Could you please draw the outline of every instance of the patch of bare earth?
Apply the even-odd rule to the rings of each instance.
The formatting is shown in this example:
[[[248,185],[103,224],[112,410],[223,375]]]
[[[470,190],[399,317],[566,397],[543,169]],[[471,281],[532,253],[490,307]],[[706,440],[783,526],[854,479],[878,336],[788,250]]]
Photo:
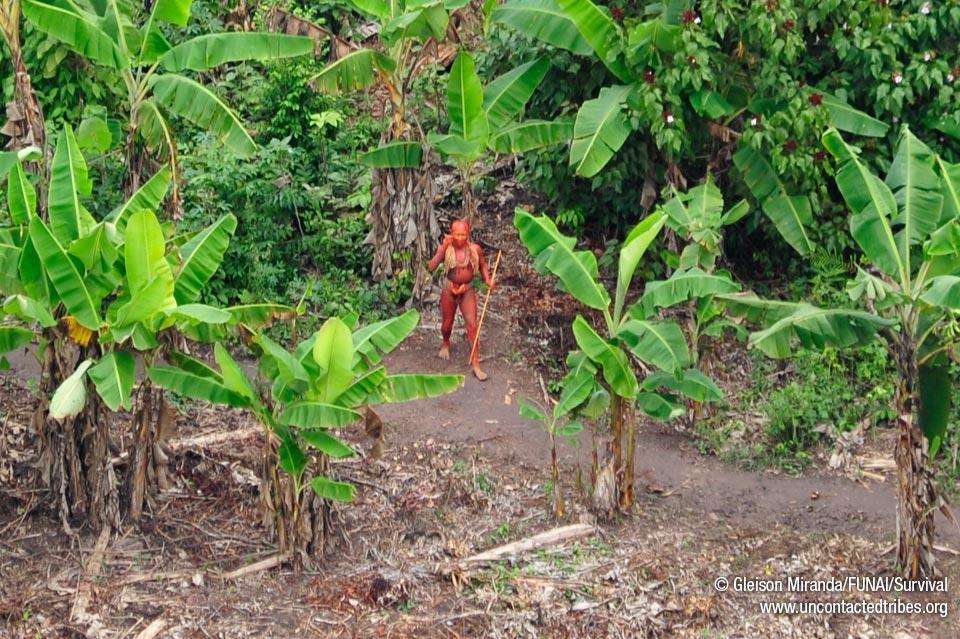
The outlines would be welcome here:
[[[547,515],[548,440],[543,431],[516,413],[519,397],[540,398],[558,354],[569,348],[567,328],[577,307],[534,272],[509,228],[509,212],[478,234],[489,246],[502,249],[501,282],[488,311],[481,348],[490,380],[482,385],[470,376],[456,395],[381,409],[387,435],[383,459],[357,458],[332,464],[337,477],[357,484],[356,502],[336,507],[336,530],[322,571],[296,574],[285,568],[255,569],[275,554],[259,523],[256,482],[262,433],[244,412],[195,405],[180,420],[170,471],[176,487],[160,495],[140,525],[125,524],[114,536],[65,535],[32,475],[37,444],[28,424],[35,400],[26,381],[31,372],[12,358],[21,375],[0,373],[0,637],[208,638],[263,637],[762,637],[951,638],[960,635],[956,619],[959,534],[938,520],[939,564],[951,583],[948,593],[735,593],[735,577],[778,581],[890,576],[894,505],[890,475],[881,467],[848,474],[812,471],[796,478],[773,472],[745,472],[700,454],[691,436],[670,426],[641,423],[637,456],[639,504],[632,515],[597,525],[572,487],[577,453],[564,446],[561,458],[570,517],[558,522]],[[437,312],[429,308],[415,334],[388,360],[391,371],[467,372],[468,347],[458,325],[450,362],[440,362]],[[837,603],[896,601],[950,605],[949,614],[853,614],[828,612],[773,614],[760,609],[767,602]],[[470,561],[472,555],[578,523],[577,538],[516,552],[498,561]],[[717,376],[732,397],[750,359],[733,349],[716,355]],[[371,449],[357,428],[344,435],[359,451]],[[714,585],[718,576],[730,579],[730,589],[720,592]],[[580,447],[585,477],[588,448]]]

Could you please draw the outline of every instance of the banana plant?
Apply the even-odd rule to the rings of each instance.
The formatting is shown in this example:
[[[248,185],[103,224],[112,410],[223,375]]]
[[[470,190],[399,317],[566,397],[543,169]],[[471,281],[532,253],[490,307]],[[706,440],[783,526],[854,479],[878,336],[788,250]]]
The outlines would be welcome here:
[[[42,365],[41,390],[44,400],[38,408],[37,421],[43,425],[45,471],[55,490],[66,488],[69,493],[60,496],[64,522],[81,517],[97,525],[116,524],[119,511],[104,413],[133,409],[135,435],[127,466],[123,509],[135,520],[140,514],[146,489],[147,467],[162,485],[163,465],[153,464],[156,439],[166,409],[162,396],[143,383],[135,401],[136,358],[148,364],[161,358],[178,337],[199,327],[236,324],[241,320],[230,312],[197,303],[202,289],[219,266],[237,222],[230,214],[178,244],[168,240],[154,212],[170,186],[170,170],[163,168],[105,220],[96,221],[82,203],[93,192],[86,165],[71,129],[66,126],[58,136],[47,193],[49,221],[42,220],[37,211],[37,195],[19,160],[11,167],[7,181],[8,210],[14,226],[0,232],[0,293],[4,294],[3,317],[20,325],[14,336],[21,343],[27,330],[38,344]]]
[[[749,81],[753,71],[745,68],[742,77],[718,77],[709,59],[717,54],[718,43],[698,36],[683,25],[684,14],[694,14],[684,0],[673,0],[646,4],[637,20],[616,21],[608,8],[588,0],[509,0],[492,11],[492,19],[516,31],[579,56],[593,57],[606,68],[610,83],[600,88],[596,97],[585,101],[578,107],[568,162],[578,176],[592,177],[601,171],[636,131],[653,138],[666,161],[678,161],[686,137],[711,134],[710,123],[728,126],[748,109],[759,104],[779,105],[780,101]],[[808,254],[813,246],[803,227],[812,223],[808,196],[788,194],[761,152],[751,147],[745,137],[735,160],[762,209],[781,234],[800,254]],[[817,86],[828,123],[839,129],[866,136],[884,137],[889,127]],[[658,79],[670,77],[676,95],[666,94]],[[752,11],[751,5],[744,5],[737,10]]]
[[[218,342],[214,349],[219,371],[185,355],[177,355],[177,366],[156,366],[147,371],[151,380],[162,387],[191,398],[248,409],[264,427],[265,439],[261,492],[265,523],[277,540],[279,550],[299,568],[313,566],[323,547],[329,524],[329,501],[352,501],[355,486],[337,479],[328,460],[352,456],[356,452],[331,432],[361,420],[363,407],[373,404],[409,401],[442,395],[456,390],[463,382],[462,376],[423,374],[388,375],[381,358],[399,345],[420,321],[417,311],[411,310],[400,316],[350,331],[355,318],[329,318],[318,331],[291,352],[262,334],[252,338],[259,350],[260,370],[268,383],[258,385]]]
[[[687,318],[684,326],[692,365],[682,379],[660,374],[659,379],[667,389],[678,390],[677,385],[685,385],[694,408],[689,417],[694,420],[703,402],[722,400],[722,393],[707,374],[708,364],[702,357],[702,340],[706,337],[719,337],[727,328],[743,334],[743,329],[724,316],[724,303],[716,296],[738,292],[740,287],[726,271],[717,271],[716,262],[721,253],[723,227],[737,222],[748,210],[747,202],[742,200],[725,212],[721,193],[709,173],[706,182],[682,194],[671,186],[672,198],[661,207],[667,218],[667,224],[686,243],[678,259],[678,267],[668,279],[648,283],[639,301],[628,309],[628,316],[649,321],[665,309],[685,305]],[[649,379],[648,386],[657,382]]]
[[[763,300],[745,294],[725,296],[729,310],[767,327],[750,335],[750,344],[772,357],[790,357],[798,346],[811,348],[859,346],[879,339],[885,345],[897,367],[899,382],[894,398],[899,434],[894,453],[897,469],[897,570],[913,579],[934,575],[934,513],[938,508],[953,518],[937,487],[931,460],[941,447],[946,431],[953,386],[947,368],[950,359],[957,360],[960,296],[960,165],[944,161],[905,127],[900,131],[896,153],[883,180],[860,159],[860,152],[831,127],[822,137],[823,144],[837,162],[836,184],[850,210],[850,231],[864,257],[847,289],[855,308],[818,308],[808,304]]]
[[[545,58],[539,58],[516,68],[497,78],[484,87],[476,71],[474,59],[466,52],[460,52],[452,65],[447,88],[447,114],[449,118],[449,128],[446,134],[431,132],[426,139],[445,157],[452,159],[461,173],[463,193],[463,217],[474,221],[477,213],[472,191],[473,174],[477,163],[488,153],[521,153],[557,144],[570,139],[574,128],[571,122],[533,120],[520,122],[517,118],[549,70],[549,61]]]
[[[667,216],[661,209],[646,217],[631,230],[621,247],[616,288],[612,297],[600,281],[596,259],[592,252],[575,250],[576,238],[562,235],[548,216],[536,217],[518,208],[514,220],[521,240],[534,258],[534,264],[538,271],[558,277],[563,289],[603,319],[599,330],[581,314],[577,316],[572,326],[577,345],[592,367],[583,367],[579,374],[584,379],[598,378],[598,383],[610,393],[610,439],[608,444],[610,473],[616,480],[614,495],[621,509],[628,510],[633,504],[634,457],[636,424],[631,415],[634,406],[656,419],[668,420],[683,414],[685,410],[673,393],[657,390],[668,385],[677,392],[694,397],[702,396],[702,376],[690,370],[690,355],[682,329],[676,321],[641,319],[631,316],[627,311],[627,297],[635,271],[643,255],[666,223]],[[637,379],[631,357],[645,371],[656,369],[641,382]],[[601,510],[609,510],[613,505],[599,504]]]
[[[426,71],[447,60],[454,50],[447,42],[448,34],[457,32],[451,21],[454,14],[468,4],[468,0],[347,0],[344,5],[378,24],[375,44],[366,46],[338,37],[332,43],[338,57],[311,79],[319,91],[335,94],[365,91],[372,87],[389,97],[390,119],[381,134],[379,146],[361,155],[360,160],[373,169],[372,198],[368,219],[372,228],[368,239],[373,245],[372,275],[379,281],[401,273],[413,274],[412,299],[421,300],[432,290],[431,276],[424,266],[432,253],[433,240],[441,235],[434,208],[435,185],[428,157],[424,152],[425,135],[409,97],[415,79]]]
[[[521,399],[519,403],[519,411],[520,415],[539,423],[548,434],[551,448],[551,473],[553,500],[552,509],[556,518],[562,518],[565,513],[557,448],[557,438],[563,438],[579,450],[579,439],[586,427],[582,418],[595,418],[609,407],[610,399],[608,392],[596,384],[596,370],[582,353],[571,353],[571,360],[580,359],[564,379],[560,399],[554,402],[552,410],[547,406],[541,406],[531,400]],[[578,457],[576,468],[579,488],[580,465]],[[580,375],[581,371],[586,371],[590,366],[589,375]],[[549,404],[551,398],[545,398]]]
[[[193,0],[160,0],[144,5],[118,0],[62,2],[44,2],[40,0],[22,0],[23,16],[38,30],[62,42],[92,64],[115,70],[126,89],[127,128],[128,194],[140,187],[140,141],[161,152],[169,163],[176,197],[176,136],[170,123],[171,115],[178,116],[211,134],[232,151],[243,156],[250,156],[257,147],[236,113],[207,85],[188,73],[205,71],[230,62],[272,60],[311,54],[314,46],[311,38],[268,33],[230,32],[200,35],[175,44],[166,39],[172,27],[187,25]]]

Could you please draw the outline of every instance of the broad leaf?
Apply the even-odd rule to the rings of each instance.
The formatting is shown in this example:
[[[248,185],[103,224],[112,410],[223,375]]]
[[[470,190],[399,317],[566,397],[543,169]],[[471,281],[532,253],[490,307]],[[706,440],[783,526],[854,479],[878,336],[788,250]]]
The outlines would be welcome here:
[[[66,378],[56,390],[51,398],[48,410],[50,417],[60,420],[78,415],[86,404],[86,385],[85,374],[92,364],[94,360],[86,359],[80,364],[70,376]]]
[[[943,275],[931,278],[926,289],[920,297],[923,302],[931,305],[954,310],[960,310],[960,277],[953,275]]]
[[[776,322],[770,328],[751,334],[750,345],[758,348],[770,357],[780,358],[794,356],[798,344],[803,347],[818,349],[828,346],[843,348],[867,344],[874,339],[877,331],[893,324],[893,320],[888,320],[867,312],[847,309],[822,309],[806,304],[800,304],[794,313]]]
[[[278,450],[278,461],[282,469],[294,477],[299,478],[303,473],[309,463],[309,459],[294,439],[290,436],[281,438],[281,444]]]
[[[258,394],[243,369],[233,358],[220,342],[215,344],[214,351],[215,360],[222,370],[222,382],[230,390],[241,395],[249,400],[254,407],[260,408],[260,400]]]
[[[739,291],[740,287],[728,277],[707,273],[697,267],[691,269],[675,271],[668,280],[651,282],[647,284],[640,301],[629,309],[629,315],[638,319],[645,319],[653,316],[661,308],[667,308],[697,298],[713,295],[729,294]]]
[[[807,255],[813,250],[813,244],[807,234],[806,227],[813,222],[809,198],[805,195],[791,196],[772,168],[760,152],[744,144],[733,157],[734,162],[743,176],[745,182],[765,213],[774,224],[781,236],[801,255]]]
[[[59,135],[52,164],[48,200],[50,227],[57,240],[65,245],[87,233],[95,224],[93,218],[80,201],[81,195],[91,195],[92,183],[88,176],[86,163],[69,126],[65,126]]]
[[[231,214],[227,214],[203,230],[182,246],[180,250],[182,259],[175,281],[175,295],[178,303],[183,304],[197,300],[203,288],[219,267],[237,225],[237,218]]]
[[[365,372],[380,363],[382,356],[394,350],[415,328],[419,322],[420,317],[418,312],[413,308],[400,315],[389,319],[364,326],[354,332],[352,338],[354,349],[352,369],[359,372]]]
[[[646,377],[641,384],[641,388],[645,390],[654,391],[661,387],[683,395],[695,401],[717,401],[722,400],[723,396],[722,392],[715,382],[698,369],[693,368],[681,372],[679,376],[663,371],[658,371]]]
[[[343,407],[354,408],[374,401],[378,401],[379,397],[378,389],[386,378],[387,374],[385,368],[381,367],[375,369],[364,375],[358,378],[342,393],[336,398],[336,404]]]
[[[71,5],[60,5],[56,6],[32,0],[22,0],[23,15],[40,31],[62,42],[75,51],[96,63],[116,69],[126,69],[129,63],[128,58],[109,35],[101,29],[95,16],[82,11],[64,8]]]
[[[554,406],[553,415],[555,419],[570,413],[589,398],[596,388],[596,369],[588,358],[583,358],[581,364],[569,372],[563,379],[563,388],[558,403]]]
[[[491,14],[492,20],[506,25],[524,34],[556,47],[567,50],[579,55],[590,55],[593,51],[591,45],[580,33],[575,23],[554,0],[513,0],[493,9]]]
[[[192,0],[156,0],[153,11],[153,15],[157,18],[176,25],[185,26],[189,19]]]
[[[0,325],[0,353],[8,353],[28,344],[33,340],[34,332],[28,329],[16,326],[12,326]]]
[[[165,242],[162,229],[154,213],[146,209],[132,215],[127,226],[124,249],[124,257],[127,281],[132,292],[140,291],[159,276],[169,281],[171,297],[173,292],[173,278],[169,264],[165,258]]]
[[[941,192],[943,199],[943,206],[940,220],[941,224],[960,218],[960,163],[950,164],[942,160],[939,156],[935,157],[941,181]]]
[[[622,82],[628,82],[633,79],[629,70],[620,57],[617,47],[620,37],[616,25],[608,14],[603,11],[589,0],[557,0],[559,5],[575,24],[583,37],[587,41],[602,63]]]
[[[646,414],[656,419],[663,421],[667,421],[677,418],[684,414],[686,410],[684,406],[671,397],[657,393],[649,392],[639,392],[636,398],[637,406]]]
[[[823,93],[823,104],[828,113],[830,126],[839,130],[863,136],[874,137],[881,137],[885,136],[889,127],[886,123],[876,119],[861,111],[856,109],[832,95]]]
[[[177,368],[166,366],[150,367],[146,373],[152,382],[166,389],[192,399],[207,401],[216,404],[223,404],[235,407],[247,408],[250,404],[248,399],[226,387],[223,383],[213,378]]]
[[[921,244],[937,229],[943,203],[943,197],[940,191],[940,180],[934,170],[934,152],[911,133],[908,127],[904,126],[901,131],[896,154],[887,174],[885,182],[893,193],[898,209],[898,214],[891,223],[901,227],[894,237],[907,274],[911,272],[911,246]]]
[[[279,420],[282,424],[294,426],[301,428],[314,429],[340,428],[354,423],[362,418],[361,414],[353,410],[339,406],[320,402],[308,401],[291,402],[281,414]]]
[[[356,454],[354,450],[336,438],[324,432],[316,430],[302,430],[300,434],[304,441],[314,448],[334,458],[344,458],[352,456]]]
[[[353,500],[354,496],[355,487],[351,484],[344,482],[334,481],[322,476],[316,476],[311,481],[311,486],[315,493],[321,498],[339,501],[348,502]]]
[[[488,143],[489,148],[498,153],[507,154],[515,154],[528,152],[568,141],[573,137],[574,125],[569,121],[551,121],[529,120],[524,122],[507,126],[492,133]]]
[[[311,79],[320,91],[333,94],[364,89],[375,83],[378,79],[378,74],[392,72],[395,67],[394,61],[382,53],[373,49],[364,48],[350,53],[340,58],[327,66]]]
[[[573,332],[578,345],[589,358],[598,364],[602,368],[605,381],[616,394],[622,397],[633,398],[638,390],[638,383],[624,351],[618,347],[602,339],[587,322],[583,317],[578,315],[573,323]]]
[[[7,201],[9,214],[14,224],[21,225],[27,225],[32,217],[36,214],[37,195],[27,177],[20,162],[16,162],[10,171],[8,181]]]
[[[165,314],[178,320],[192,324],[224,324],[231,321],[232,315],[228,312],[212,306],[194,303],[183,304],[167,310]]]
[[[849,146],[835,129],[829,129],[823,136],[823,144],[839,162],[836,178],[837,185],[852,213],[850,221],[852,235],[869,259],[887,274],[899,277],[902,286],[907,282],[909,275],[901,258],[891,226],[890,220],[897,210],[895,198],[887,185],[872,173],[859,159],[859,149]]]
[[[561,234],[552,220],[546,216],[535,217],[521,209],[516,209],[514,223],[519,232],[520,238],[536,261],[536,265],[542,273],[545,269],[557,276],[561,281],[565,290],[588,307],[607,312],[610,302],[608,293],[598,282],[598,269],[595,256],[589,251],[574,251],[576,239]]]
[[[321,372],[319,377],[314,379],[312,386],[318,400],[325,402],[332,402],[352,384],[354,375],[353,370],[354,347],[350,330],[339,318],[331,317],[320,328],[313,349],[313,357]]]
[[[631,132],[627,116],[624,112],[624,106],[627,98],[633,88],[626,85],[616,85],[602,88],[597,98],[583,102],[577,114],[574,129],[574,137],[571,147],[569,164],[573,167],[578,175],[589,177],[596,175],[622,146]]]
[[[85,283],[85,278],[71,258],[39,217],[34,217],[31,221],[29,229],[31,242],[42,262],[44,268],[57,292],[70,313],[84,327],[94,331],[98,330],[101,324],[100,311],[100,300],[93,297]]]
[[[3,312],[16,317],[26,322],[37,322],[42,328],[48,328],[56,325],[57,322],[47,307],[40,302],[32,298],[22,295],[13,295],[4,301],[2,308]]]
[[[371,168],[416,168],[422,165],[423,150],[419,142],[395,141],[383,145],[371,151],[361,154],[359,158],[360,162]]]
[[[614,321],[619,321],[627,293],[630,287],[634,273],[639,262],[649,246],[659,233],[666,221],[666,215],[659,211],[655,211],[640,222],[633,228],[621,246],[618,267],[618,277],[615,296]]]
[[[110,213],[106,220],[114,223],[119,232],[124,232],[129,217],[132,213],[142,210],[156,211],[160,205],[168,190],[171,180],[171,173],[168,166],[164,166],[148,180],[122,205]]]
[[[159,58],[159,62],[166,70],[178,72],[185,70],[203,71],[230,62],[254,60],[259,61],[269,61],[311,54],[314,48],[313,39],[306,37],[268,33],[246,32],[225,32],[202,35],[186,41],[172,48]]]
[[[462,386],[464,380],[462,375],[428,374],[401,374],[397,375],[388,375],[384,380],[379,391],[378,403],[398,403],[441,396],[455,391]]]
[[[550,67],[548,58],[537,58],[498,77],[483,89],[483,109],[486,113],[491,131],[501,129],[518,116],[545,76]]]
[[[919,368],[917,389],[919,398],[918,415],[919,424],[929,442],[929,449],[928,454],[931,459],[935,457],[946,434],[950,416],[950,408],[953,383],[949,371],[949,367],[944,365],[926,365]]]
[[[174,113],[188,120],[219,139],[224,145],[242,156],[249,156],[256,150],[256,146],[236,114],[210,89],[187,77],[171,73],[151,77],[150,82],[156,101]]]
[[[520,399],[518,403],[518,409],[521,416],[541,423],[542,424],[547,425],[549,420],[542,410],[531,402],[525,399]]]
[[[91,367],[88,374],[99,394],[111,411],[118,411],[121,407],[128,411],[132,408],[131,396],[136,376],[136,366],[133,356],[125,351],[114,351],[105,354],[95,366]]]
[[[481,82],[476,72],[474,60],[467,52],[461,52],[455,60],[451,68],[446,97],[448,114],[451,123],[449,133],[455,136],[459,136],[471,143],[480,143],[484,145],[489,133],[489,126],[484,109],[484,97]]]
[[[628,320],[619,330],[617,336],[627,344],[633,354],[642,361],[669,372],[674,373],[689,365],[690,359],[685,337],[681,328],[675,321],[654,322],[641,320]]]

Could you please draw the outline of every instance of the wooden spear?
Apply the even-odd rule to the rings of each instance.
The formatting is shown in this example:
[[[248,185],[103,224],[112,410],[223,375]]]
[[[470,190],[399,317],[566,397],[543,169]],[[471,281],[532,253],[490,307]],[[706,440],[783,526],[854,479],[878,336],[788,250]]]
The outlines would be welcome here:
[[[488,291],[478,322],[477,331],[471,349],[469,361],[472,362],[475,353],[478,345],[482,325],[492,291]],[[502,256],[502,250],[498,250],[493,271],[491,277],[491,284],[495,286],[497,270]]]

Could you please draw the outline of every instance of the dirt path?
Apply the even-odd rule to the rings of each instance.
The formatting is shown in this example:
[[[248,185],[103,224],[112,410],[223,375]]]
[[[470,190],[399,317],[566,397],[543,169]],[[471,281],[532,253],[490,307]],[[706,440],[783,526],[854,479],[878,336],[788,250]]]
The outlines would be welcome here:
[[[636,465],[641,485],[657,489],[684,510],[703,519],[748,525],[776,525],[811,533],[847,533],[894,542],[895,521],[892,474],[883,482],[857,483],[839,475],[813,471],[796,478],[771,471],[745,472],[700,454],[689,437],[648,421],[640,426]],[[537,370],[514,362],[518,357],[502,321],[494,320],[485,327],[484,368],[491,378],[483,384],[468,375],[463,388],[453,395],[410,405],[384,406],[381,412],[389,425],[390,444],[405,445],[429,439],[479,450],[482,456],[505,473],[522,472],[528,478],[547,478],[549,459],[549,440],[543,429],[518,414],[517,403],[520,397],[541,398]],[[388,360],[391,372],[417,371],[469,373],[465,364],[469,348],[455,331],[451,362],[443,362],[435,355],[440,339],[436,319],[427,314],[419,330]],[[960,547],[960,532],[943,517],[938,516],[938,541]],[[568,446],[561,446],[563,462],[568,469],[576,460]],[[582,451],[586,464],[589,449]]]

